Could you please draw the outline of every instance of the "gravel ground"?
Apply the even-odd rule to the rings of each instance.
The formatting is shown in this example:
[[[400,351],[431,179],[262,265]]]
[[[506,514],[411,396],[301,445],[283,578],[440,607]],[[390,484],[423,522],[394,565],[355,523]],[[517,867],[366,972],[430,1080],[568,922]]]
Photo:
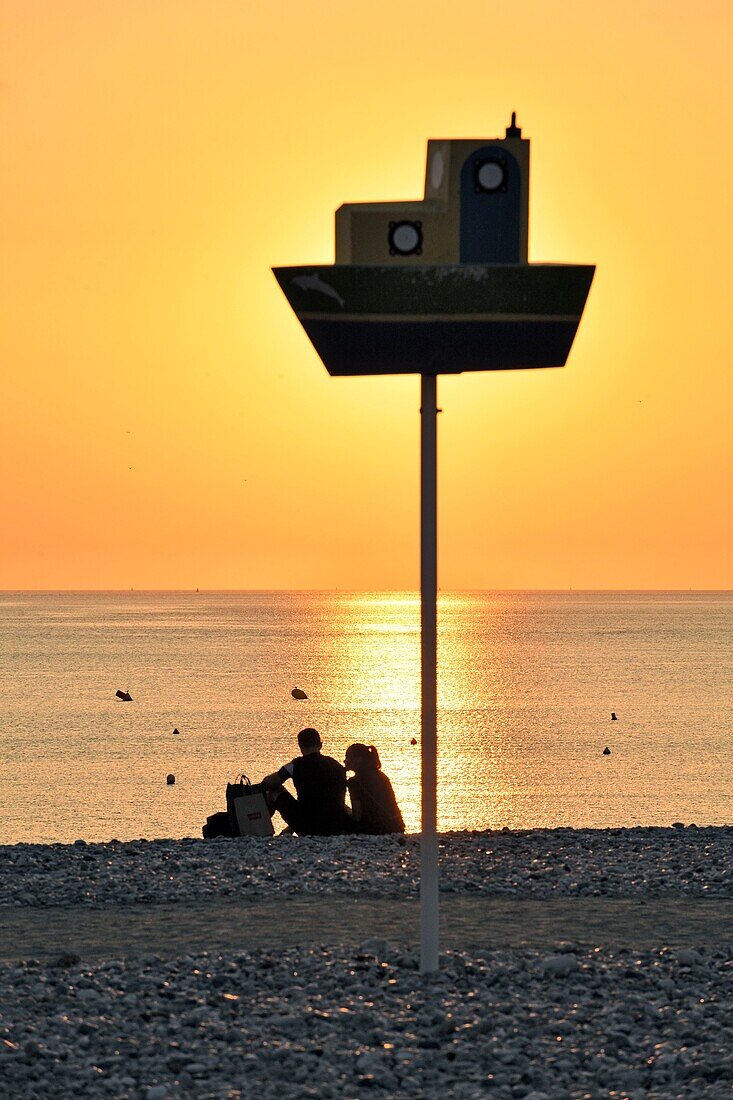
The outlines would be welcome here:
[[[0,847],[0,904],[24,906],[166,904],[245,895],[251,899],[313,894],[370,895],[388,898],[412,896],[419,890],[419,839],[415,837],[357,837],[305,838],[283,837],[204,840],[187,839],[63,845],[22,844]],[[463,894],[535,898],[572,897],[733,897],[733,827],[688,828],[653,828],[451,833],[440,837],[441,890]]]
[[[159,1100],[170,1097],[361,1099],[366,1096],[516,1100],[730,1098],[733,1093],[733,1027],[729,1012],[733,977],[733,951],[683,948],[641,952],[580,949],[567,944],[561,951],[497,950],[482,958],[448,952],[437,977],[421,977],[414,953],[371,940],[354,950],[301,948],[277,952],[205,954],[164,961],[158,957],[84,967],[71,957],[50,968],[32,962],[0,969],[0,1085],[6,1098],[114,1097]]]
[[[443,953],[439,975],[421,976],[402,922],[398,942],[363,937],[380,935],[368,908],[415,908],[419,881],[419,842],[417,837],[120,842],[0,848],[0,902],[16,950],[35,923],[46,960],[0,964],[0,1098],[10,1100],[85,1098],[226,1100],[317,1097],[321,1100],[362,1100],[366,1096],[516,1100],[669,1100],[712,1097],[733,1100],[733,954],[729,909],[733,891],[733,827],[455,834],[440,838],[444,910],[470,951]],[[257,916],[274,934],[268,947],[217,944],[213,923],[243,928]],[[342,947],[325,947],[302,929],[348,926],[338,907],[355,911]],[[483,922],[495,930],[503,909],[510,947],[482,939]],[[135,929],[147,954],[123,949]],[[83,963],[74,947],[85,935],[90,951]],[[231,917],[244,904],[239,926]]]

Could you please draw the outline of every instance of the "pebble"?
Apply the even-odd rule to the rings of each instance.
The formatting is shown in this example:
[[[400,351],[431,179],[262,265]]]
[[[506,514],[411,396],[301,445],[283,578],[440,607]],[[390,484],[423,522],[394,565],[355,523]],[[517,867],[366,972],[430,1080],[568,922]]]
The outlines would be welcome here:
[[[578,969],[578,962],[576,957],[571,954],[553,954],[544,959],[541,966],[543,973],[553,975],[565,975]]]
[[[700,961],[700,955],[696,950],[688,948],[682,948],[677,951],[677,962],[682,966],[691,967]]]
[[[300,894],[372,895],[395,899],[419,893],[420,837],[411,836],[303,838],[285,837],[202,840],[192,838],[61,845],[23,844],[0,846],[0,895],[4,904],[38,907],[79,904],[91,907],[149,903],[175,904],[237,895],[244,889],[253,900]],[[441,891],[461,894],[537,898],[580,896],[647,899],[665,896],[730,897],[733,890],[733,826],[684,828],[639,828],[596,830],[544,830],[456,832],[440,836]]]
[[[366,956],[372,956],[379,960],[386,958],[390,950],[389,944],[387,940],[374,938],[376,939],[367,939],[360,944],[360,952]]]

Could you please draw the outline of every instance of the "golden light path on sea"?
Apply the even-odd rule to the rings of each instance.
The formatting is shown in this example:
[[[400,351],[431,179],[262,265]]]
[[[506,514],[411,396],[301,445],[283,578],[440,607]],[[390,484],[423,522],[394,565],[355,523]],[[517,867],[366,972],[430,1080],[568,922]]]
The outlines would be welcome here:
[[[488,805],[491,824],[497,827],[516,820],[516,778],[511,764],[517,747],[496,725],[494,717],[509,708],[518,691],[505,656],[505,618],[500,607],[488,635],[479,638],[460,630],[461,612],[471,604],[457,596],[441,598],[441,618],[449,627],[441,634],[439,666],[439,819],[446,824],[471,817],[471,807],[479,798]],[[406,818],[416,826],[420,816],[420,712],[419,601],[412,594],[384,596],[375,594],[349,599],[347,616],[334,647],[334,681],[340,683],[340,696],[332,702],[346,708],[349,700],[358,700],[360,710],[370,712],[369,735],[380,751],[385,772],[389,774]],[[485,665],[488,646],[493,673],[489,678],[480,671]]]

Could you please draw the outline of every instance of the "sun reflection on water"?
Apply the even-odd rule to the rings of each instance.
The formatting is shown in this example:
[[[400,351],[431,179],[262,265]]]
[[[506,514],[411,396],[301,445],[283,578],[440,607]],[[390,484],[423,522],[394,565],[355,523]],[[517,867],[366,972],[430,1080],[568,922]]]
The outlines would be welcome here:
[[[499,716],[514,705],[519,689],[505,660],[508,628],[506,609],[497,598],[478,632],[470,618],[476,604],[456,594],[439,598],[439,828],[467,827],[481,802],[481,817],[498,825],[514,822],[515,789],[511,777],[512,748],[501,729]],[[358,700],[361,731],[354,730],[354,738],[378,745],[385,772],[391,777],[409,829],[420,828],[420,603],[413,593],[362,595],[341,603],[343,619],[334,647],[334,684],[339,683],[337,704],[342,710],[347,700]]]

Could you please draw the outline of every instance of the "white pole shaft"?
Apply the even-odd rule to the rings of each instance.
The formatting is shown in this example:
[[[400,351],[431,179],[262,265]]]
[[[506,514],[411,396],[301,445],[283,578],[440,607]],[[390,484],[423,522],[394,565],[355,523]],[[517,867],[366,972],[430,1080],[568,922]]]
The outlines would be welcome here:
[[[422,374],[421,379],[421,740],[421,910],[421,972],[426,973],[436,972],[439,966],[439,918],[437,806],[437,376]]]

